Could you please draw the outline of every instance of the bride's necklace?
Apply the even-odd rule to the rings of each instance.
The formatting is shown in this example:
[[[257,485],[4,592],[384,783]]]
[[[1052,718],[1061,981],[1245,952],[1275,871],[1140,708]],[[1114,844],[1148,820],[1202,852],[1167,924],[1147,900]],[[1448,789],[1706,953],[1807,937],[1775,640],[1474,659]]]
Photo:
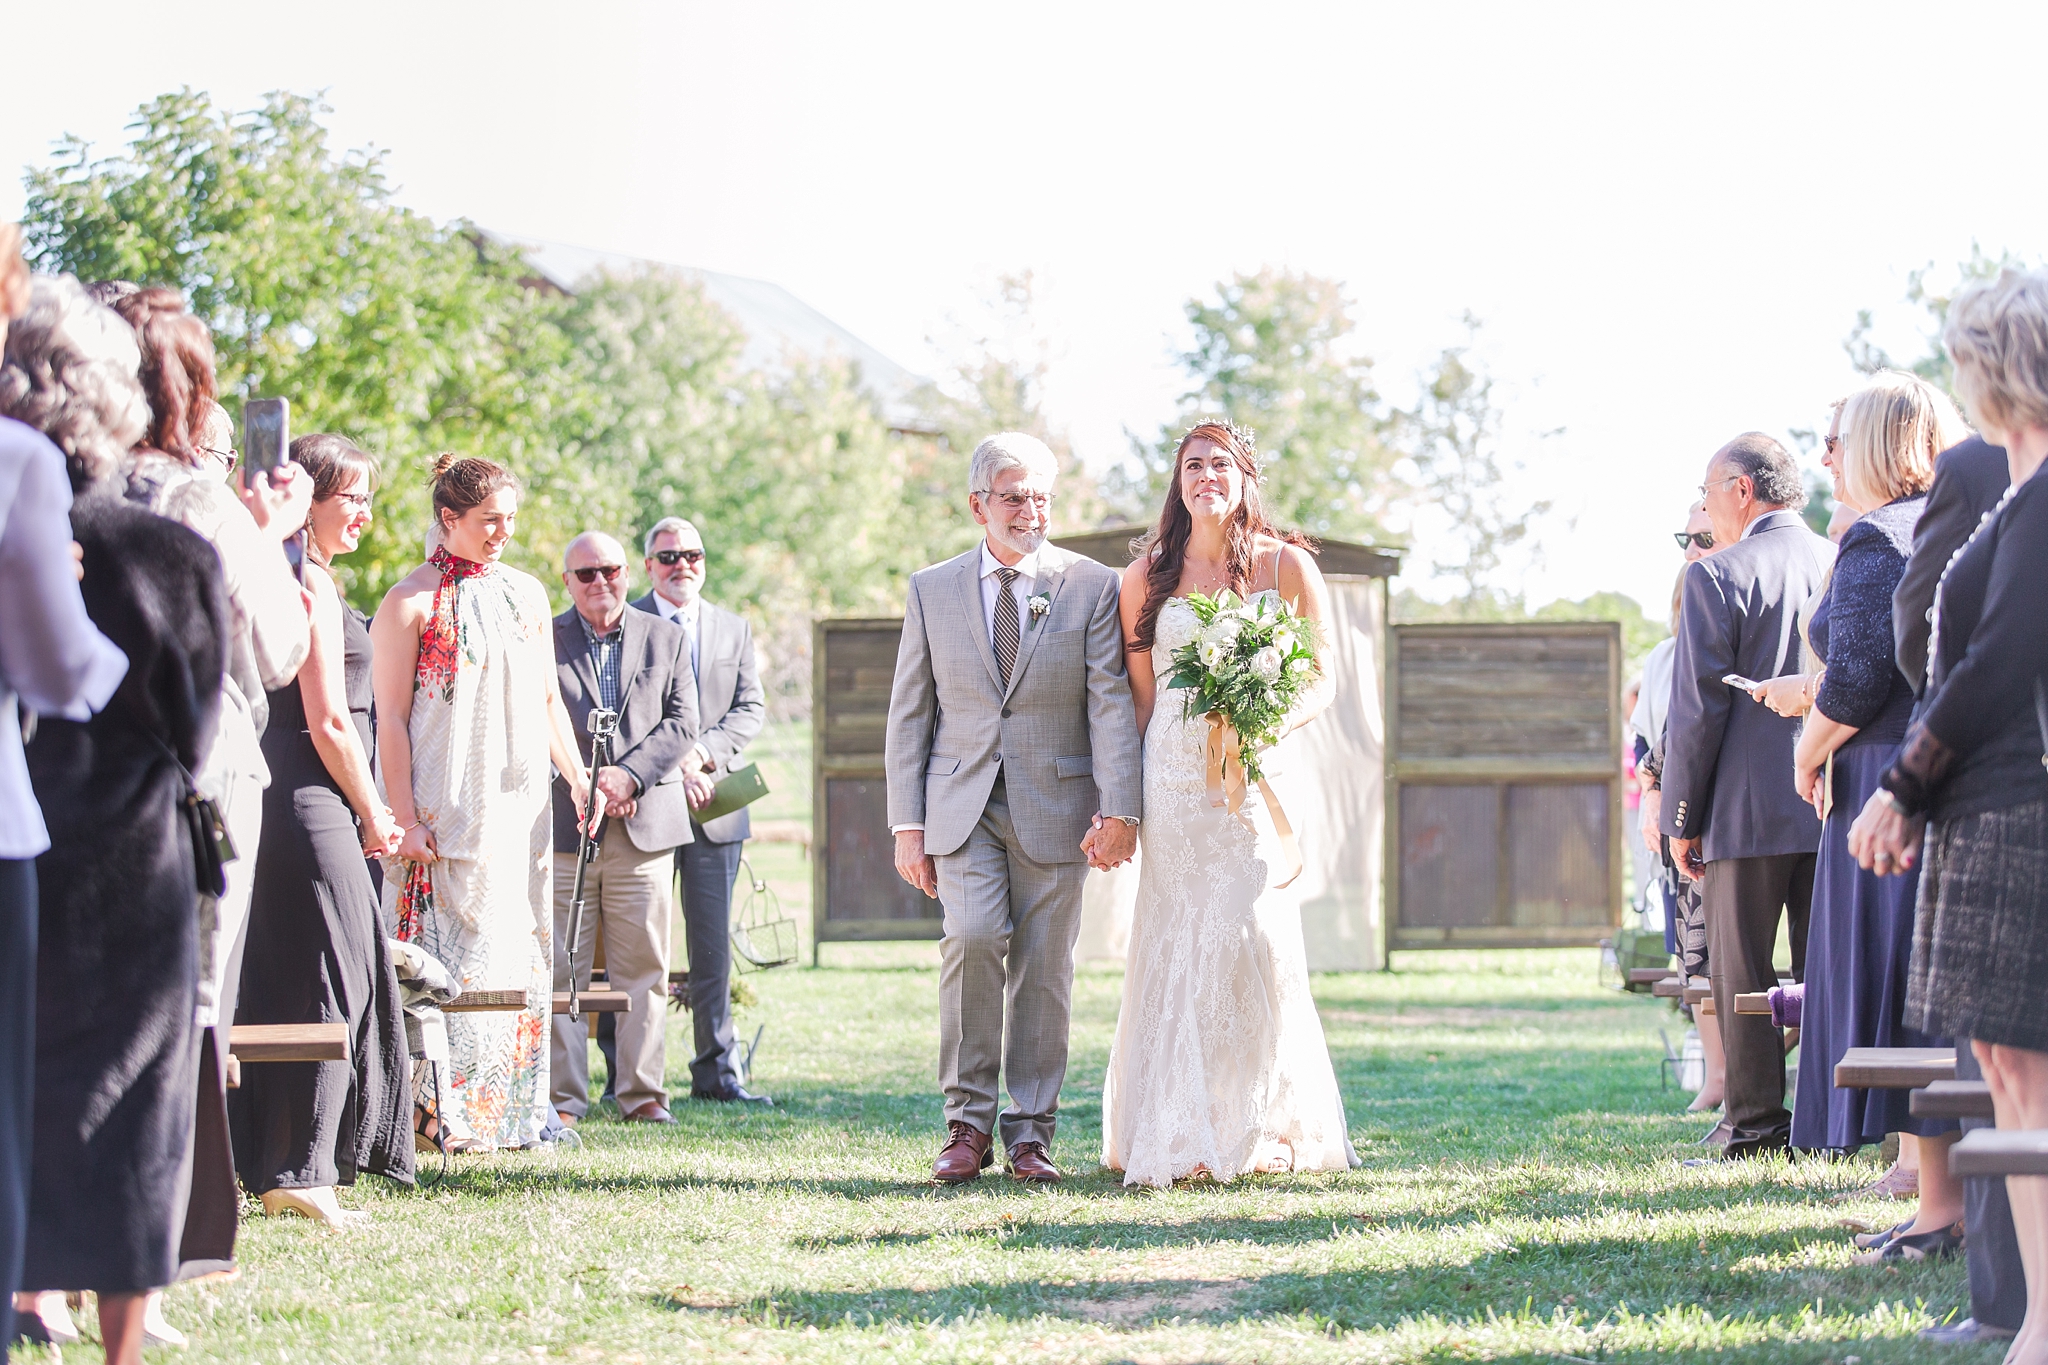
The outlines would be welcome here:
[[[1192,569],[1183,573],[1187,593],[1200,593],[1212,597],[1227,588],[1232,587],[1231,577],[1226,567],[1219,570],[1209,569]]]

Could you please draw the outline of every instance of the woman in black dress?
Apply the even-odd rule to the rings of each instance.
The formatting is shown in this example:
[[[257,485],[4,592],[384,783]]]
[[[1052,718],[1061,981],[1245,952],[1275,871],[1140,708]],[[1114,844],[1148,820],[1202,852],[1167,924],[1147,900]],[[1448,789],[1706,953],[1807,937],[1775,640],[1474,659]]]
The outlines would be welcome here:
[[[44,716],[26,752],[33,789],[50,831],[51,847],[36,862],[39,887],[33,1165],[22,1289],[26,1291],[97,1290],[101,1333],[109,1362],[140,1362],[147,1293],[171,1282],[178,1271],[200,1063],[197,1002],[199,871],[186,800],[214,738],[231,627],[219,556],[210,544],[178,523],[126,503],[111,474],[150,418],[136,375],[141,358],[132,330],[67,276],[35,279],[29,312],[11,328],[0,378],[0,412],[37,427],[64,452],[74,491],[72,532],[83,550],[82,595],[93,624],[129,657],[129,670],[108,706],[84,723]]]
[[[1851,831],[1850,848],[1864,866],[1885,875],[1922,867],[1904,1016],[1911,1027],[1970,1041],[1992,1095],[1998,1129],[2048,1129],[2048,774],[2043,771],[2048,729],[2048,482],[2039,472],[2048,458],[2048,275],[2007,272],[1996,281],[1963,290],[1952,303],[1943,337],[1955,366],[1955,384],[1986,441],[2006,448],[2011,483],[2006,495],[1946,567],[1933,607],[1927,687],[1899,754]],[[2048,1363],[2048,1178],[2007,1178],[2007,1189],[2028,1289],[2027,1316],[2006,1357],[2008,1365]]]
[[[305,581],[314,601],[312,650],[294,682],[270,694],[263,750],[271,775],[240,986],[238,1024],[348,1023],[352,1050],[347,1061],[276,1063],[248,1067],[229,1107],[237,1168],[244,1186],[260,1196],[267,1214],[297,1213],[338,1227],[347,1221],[334,1192],[363,1170],[409,1184],[413,1177],[407,1054],[399,997],[366,858],[390,854],[401,834],[375,786],[370,767],[370,643],[364,618],[340,599],[329,570],[333,557],[353,551],[368,523],[373,461],[340,436],[309,435],[292,442],[291,458],[313,476],[315,495],[307,526]]]

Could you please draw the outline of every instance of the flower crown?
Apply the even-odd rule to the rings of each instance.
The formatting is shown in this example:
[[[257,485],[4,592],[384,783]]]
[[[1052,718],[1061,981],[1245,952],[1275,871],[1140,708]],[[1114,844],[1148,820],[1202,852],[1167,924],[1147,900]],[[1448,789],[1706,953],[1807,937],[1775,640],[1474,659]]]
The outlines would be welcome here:
[[[1249,427],[1241,426],[1225,418],[1204,418],[1187,428],[1180,439],[1183,444],[1197,428],[1205,426],[1223,428],[1238,442],[1255,463],[1259,463],[1255,430]]]

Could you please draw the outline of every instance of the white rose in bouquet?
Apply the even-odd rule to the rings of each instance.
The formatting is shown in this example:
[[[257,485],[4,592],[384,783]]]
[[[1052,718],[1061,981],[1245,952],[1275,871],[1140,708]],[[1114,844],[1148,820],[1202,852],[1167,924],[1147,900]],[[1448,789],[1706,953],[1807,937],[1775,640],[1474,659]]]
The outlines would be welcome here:
[[[1201,638],[1204,643],[1215,643],[1227,649],[1235,644],[1244,626],[1243,620],[1234,613],[1219,613],[1209,626],[1202,631]]]
[[[1295,647],[1296,641],[1296,634],[1288,627],[1283,625],[1275,629],[1271,644],[1283,655],[1291,653]]]
[[[1293,660],[1289,669],[1296,674],[1307,674],[1314,670],[1315,664],[1312,658],[1304,656]]]
[[[1212,671],[1219,673],[1226,673],[1230,671],[1231,649],[1228,643],[1212,640],[1205,637],[1198,642],[1198,655],[1203,666]]]
[[[1251,669],[1258,678],[1267,683],[1273,683],[1279,679],[1283,670],[1283,657],[1281,651],[1270,645],[1259,650],[1251,662]]]

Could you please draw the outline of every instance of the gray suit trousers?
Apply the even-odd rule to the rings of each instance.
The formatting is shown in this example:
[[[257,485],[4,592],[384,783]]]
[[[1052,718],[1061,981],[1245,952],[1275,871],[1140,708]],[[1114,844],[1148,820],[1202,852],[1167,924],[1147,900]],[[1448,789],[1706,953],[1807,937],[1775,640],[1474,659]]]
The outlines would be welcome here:
[[[983,1133],[995,1133],[1000,1083],[1007,1082],[1012,1104],[1001,1115],[1000,1141],[1005,1151],[1026,1140],[1052,1144],[1058,1096],[1067,1066],[1074,949],[1079,927],[1086,862],[1050,864],[1031,861],[1017,840],[1004,784],[999,778],[976,827],[958,851],[935,858],[943,921],[940,990],[940,1075],[947,1121],[965,1121]]]

